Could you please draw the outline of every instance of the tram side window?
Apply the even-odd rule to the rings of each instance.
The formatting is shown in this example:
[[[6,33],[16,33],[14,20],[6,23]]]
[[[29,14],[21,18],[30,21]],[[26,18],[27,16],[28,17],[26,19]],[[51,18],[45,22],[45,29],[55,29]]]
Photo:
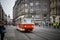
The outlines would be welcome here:
[[[34,22],[32,18],[31,22]]]
[[[20,20],[21,22],[21,17]]]

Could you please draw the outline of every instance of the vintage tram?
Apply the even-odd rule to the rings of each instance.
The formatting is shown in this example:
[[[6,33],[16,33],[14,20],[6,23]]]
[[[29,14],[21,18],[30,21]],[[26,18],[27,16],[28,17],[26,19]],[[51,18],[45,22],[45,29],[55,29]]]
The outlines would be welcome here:
[[[16,21],[17,29],[23,31],[32,31],[34,28],[34,17],[33,16],[23,15],[24,16],[20,16],[19,19],[18,17]]]

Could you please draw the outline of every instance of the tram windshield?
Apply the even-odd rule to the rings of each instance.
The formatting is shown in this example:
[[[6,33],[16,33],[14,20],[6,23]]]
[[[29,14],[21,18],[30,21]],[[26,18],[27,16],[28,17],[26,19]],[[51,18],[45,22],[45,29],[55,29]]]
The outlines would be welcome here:
[[[25,23],[33,23],[33,21],[34,23],[33,18],[25,18],[21,21]]]

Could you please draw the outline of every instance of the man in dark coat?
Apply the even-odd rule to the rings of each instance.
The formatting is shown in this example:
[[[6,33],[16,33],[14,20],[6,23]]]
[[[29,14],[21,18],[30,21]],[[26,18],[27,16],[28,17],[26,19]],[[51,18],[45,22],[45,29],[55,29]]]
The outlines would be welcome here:
[[[1,30],[5,29],[3,21],[0,21],[0,32],[1,40],[5,39],[4,38],[4,34],[6,34]]]

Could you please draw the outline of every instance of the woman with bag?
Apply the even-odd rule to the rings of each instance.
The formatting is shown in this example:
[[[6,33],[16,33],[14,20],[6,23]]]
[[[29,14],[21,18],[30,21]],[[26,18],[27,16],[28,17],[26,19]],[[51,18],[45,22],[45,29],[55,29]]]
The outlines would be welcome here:
[[[6,32],[6,27],[5,29],[3,21],[0,21],[0,32],[1,40],[4,40],[4,35]]]

